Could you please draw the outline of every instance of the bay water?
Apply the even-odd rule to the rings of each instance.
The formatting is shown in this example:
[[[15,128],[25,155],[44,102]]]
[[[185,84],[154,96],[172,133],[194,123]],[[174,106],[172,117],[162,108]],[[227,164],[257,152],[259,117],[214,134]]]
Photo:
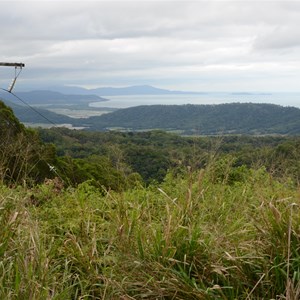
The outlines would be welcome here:
[[[115,96],[103,96],[110,101],[100,102],[93,102],[88,105],[91,107],[106,107],[119,109],[143,105],[172,105],[195,104],[211,104],[234,103],[264,103],[275,104],[283,106],[291,106],[300,108],[300,93],[227,93],[204,93],[202,94],[185,94],[163,95],[137,95]]]

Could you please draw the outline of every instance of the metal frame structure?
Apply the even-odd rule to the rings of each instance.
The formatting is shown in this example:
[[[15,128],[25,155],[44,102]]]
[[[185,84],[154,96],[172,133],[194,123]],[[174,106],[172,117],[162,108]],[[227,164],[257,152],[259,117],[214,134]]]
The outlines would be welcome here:
[[[17,79],[22,70],[23,67],[25,67],[25,64],[23,63],[14,63],[0,62],[0,66],[4,66],[13,67],[15,68],[15,75],[7,91],[11,93],[13,89]],[[19,69],[19,70],[17,73],[17,69]]]
[[[19,68],[25,67],[25,64],[23,63],[12,63],[0,62],[0,66],[7,66]]]

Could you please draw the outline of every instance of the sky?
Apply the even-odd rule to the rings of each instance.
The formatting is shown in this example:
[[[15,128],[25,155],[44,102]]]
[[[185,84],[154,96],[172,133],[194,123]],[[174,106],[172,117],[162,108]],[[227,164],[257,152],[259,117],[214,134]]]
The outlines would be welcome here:
[[[258,1],[252,0],[224,1],[142,1],[54,1],[0,1],[0,62],[22,62],[26,65],[17,82],[17,89],[35,89],[60,85],[71,85],[89,88],[104,87],[120,87],[143,84],[174,90],[214,92],[226,91],[237,92],[300,92],[300,1]],[[14,68],[0,67],[0,86],[5,88],[14,74]]]

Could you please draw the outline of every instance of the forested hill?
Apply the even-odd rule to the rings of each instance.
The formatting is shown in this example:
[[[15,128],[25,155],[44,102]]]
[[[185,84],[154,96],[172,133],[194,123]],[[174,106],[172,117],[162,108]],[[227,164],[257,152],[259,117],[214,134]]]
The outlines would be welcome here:
[[[101,130],[109,128],[121,128],[130,130],[163,129],[173,131],[180,131],[185,134],[204,134],[202,135],[224,134],[300,134],[300,109],[293,107],[286,107],[270,104],[236,103],[231,104],[209,105],[163,105],[141,106],[124,109],[97,117],[92,117],[84,121],[92,130]]]

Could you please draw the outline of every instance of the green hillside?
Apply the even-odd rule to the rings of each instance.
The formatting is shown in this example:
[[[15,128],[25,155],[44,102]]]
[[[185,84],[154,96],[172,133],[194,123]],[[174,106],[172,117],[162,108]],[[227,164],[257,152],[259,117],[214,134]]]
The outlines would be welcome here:
[[[285,107],[269,104],[234,103],[232,104],[210,105],[163,105],[141,106],[124,109],[98,117],[92,117],[84,121],[93,130],[102,130],[108,128],[121,128],[129,130],[162,129],[172,131],[181,131],[185,134],[211,135],[218,134],[300,134],[300,109],[292,107]]]
[[[14,101],[2,100],[0,98],[0,101],[12,109],[15,116],[21,121],[19,122],[28,123],[33,123],[37,124],[42,123],[46,123],[50,125],[57,124],[70,124],[72,123],[74,119],[64,115],[55,113],[44,108],[35,107],[33,106],[32,108],[28,106],[24,105],[16,104],[15,98]]]
[[[14,101],[4,102],[11,107],[21,122],[35,124],[39,124],[43,123],[51,125],[69,124],[74,127],[81,127],[87,130],[98,131],[116,130],[127,131],[141,131],[159,129],[184,135],[226,135],[239,134],[262,135],[295,135],[300,134],[300,109],[293,107],[286,107],[270,104],[237,103],[214,105],[155,105],[131,107],[126,109],[115,110],[106,108],[105,111],[113,111],[110,113],[105,113],[99,116],[94,116],[88,117],[91,113],[92,109],[88,107],[87,101],[82,107],[75,104],[71,104],[58,106],[57,102],[53,107],[49,102],[49,109],[55,108],[58,114],[45,108],[35,107],[32,109],[27,106],[15,104]],[[63,114],[65,108],[78,111],[87,110],[87,117],[83,118],[73,118]]]

